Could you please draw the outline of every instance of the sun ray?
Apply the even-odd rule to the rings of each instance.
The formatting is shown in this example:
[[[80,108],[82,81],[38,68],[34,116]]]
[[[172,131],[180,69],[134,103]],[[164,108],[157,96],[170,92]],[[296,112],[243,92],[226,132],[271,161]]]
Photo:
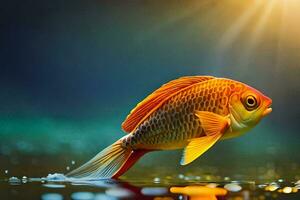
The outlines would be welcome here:
[[[241,33],[242,31],[247,25],[258,9],[261,5],[261,1],[256,1],[254,6],[249,9],[243,14],[241,16],[233,25],[229,27],[229,28],[224,34],[221,39],[219,44],[219,48],[221,51],[221,52],[225,50],[232,45],[232,44]]]
[[[138,37],[137,38],[138,41],[142,41],[150,38],[158,34],[165,29],[185,19],[198,13],[199,13],[199,10],[203,7],[211,4],[210,1],[203,1],[203,2],[196,4],[191,8],[189,9],[183,9],[185,10],[181,12],[176,14],[177,15],[171,15],[165,19],[165,20],[158,24],[146,30]]]
[[[254,51],[255,48],[260,41],[260,39],[266,27],[266,25],[270,19],[270,16],[272,12],[274,7],[277,0],[271,0],[264,6],[267,6],[263,9],[263,13],[255,27],[255,28],[249,39],[247,47],[241,55],[240,59],[239,60],[245,64],[247,64],[250,62],[246,62],[250,59],[249,58]]]

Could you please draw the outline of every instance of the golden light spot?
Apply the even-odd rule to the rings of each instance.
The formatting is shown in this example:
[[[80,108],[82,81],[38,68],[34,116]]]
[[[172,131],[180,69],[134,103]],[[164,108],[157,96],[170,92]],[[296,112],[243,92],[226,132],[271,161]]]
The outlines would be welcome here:
[[[287,194],[292,192],[292,188],[290,187],[284,187],[282,191],[284,192],[282,193],[287,193]]]
[[[278,189],[280,187],[274,184],[272,184],[265,187],[266,192],[267,191],[274,191]]]
[[[227,194],[227,190],[226,190],[222,188],[212,188],[204,186],[188,186],[184,187],[171,187],[170,190],[171,193],[184,194],[189,196],[191,200],[217,200],[216,196],[224,196]]]
[[[297,193],[298,192],[298,188],[294,187],[293,186],[292,191],[293,193]]]

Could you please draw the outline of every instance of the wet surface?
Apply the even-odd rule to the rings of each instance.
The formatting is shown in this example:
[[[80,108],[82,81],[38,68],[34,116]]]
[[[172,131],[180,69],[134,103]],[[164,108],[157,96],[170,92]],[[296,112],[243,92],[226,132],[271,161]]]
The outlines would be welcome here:
[[[12,177],[0,180],[0,195],[1,199],[31,199],[54,200],[72,199],[73,200],[105,200],[128,199],[134,199],[177,200],[189,199],[214,200],[256,200],[279,199],[295,200],[300,198],[300,180],[288,181],[281,179],[271,182],[264,182],[228,180],[230,178],[225,176],[223,181],[203,180],[199,180],[203,178],[198,176],[180,174],[176,176],[158,177],[147,180],[137,179],[103,180],[89,180],[69,179],[60,174],[52,174],[45,178]]]

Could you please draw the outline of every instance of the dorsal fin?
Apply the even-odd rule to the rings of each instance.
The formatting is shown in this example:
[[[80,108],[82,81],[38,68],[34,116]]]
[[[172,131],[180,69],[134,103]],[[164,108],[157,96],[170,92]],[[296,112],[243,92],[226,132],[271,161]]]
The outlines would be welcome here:
[[[150,112],[154,110],[165,101],[174,94],[187,87],[195,84],[198,83],[212,79],[214,79],[214,77],[210,76],[186,76],[171,81],[163,85],[139,103],[137,105],[130,113],[122,124],[122,126],[123,130],[129,133],[133,131],[143,120],[143,119],[153,112]]]

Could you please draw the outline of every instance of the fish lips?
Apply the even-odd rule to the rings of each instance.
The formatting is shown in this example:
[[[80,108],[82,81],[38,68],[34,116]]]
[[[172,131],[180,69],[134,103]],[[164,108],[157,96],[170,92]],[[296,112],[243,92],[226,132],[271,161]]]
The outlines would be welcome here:
[[[264,117],[271,113],[272,111],[271,104],[272,106],[272,101],[270,98],[267,104],[266,109],[263,111],[262,116]]]
[[[268,108],[266,108],[263,113],[262,116],[264,117],[272,112],[272,108],[270,107]]]

